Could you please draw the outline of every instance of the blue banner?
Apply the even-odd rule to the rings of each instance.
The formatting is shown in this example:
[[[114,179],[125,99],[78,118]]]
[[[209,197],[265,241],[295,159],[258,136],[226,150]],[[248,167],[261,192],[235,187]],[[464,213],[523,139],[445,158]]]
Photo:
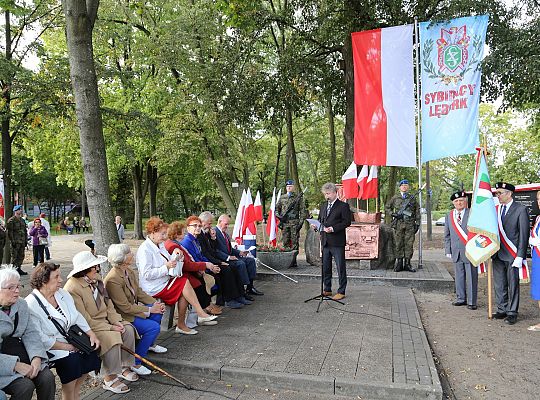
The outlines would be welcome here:
[[[443,23],[420,22],[421,112],[422,162],[458,155],[474,153],[479,141],[478,128],[478,111],[481,77],[480,63],[483,57],[488,15],[454,19]]]

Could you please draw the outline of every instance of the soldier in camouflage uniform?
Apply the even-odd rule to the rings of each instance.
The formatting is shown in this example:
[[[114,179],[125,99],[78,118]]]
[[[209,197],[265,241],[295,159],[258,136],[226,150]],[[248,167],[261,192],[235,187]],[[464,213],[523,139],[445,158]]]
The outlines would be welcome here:
[[[399,189],[400,193],[393,196],[385,207],[386,220],[387,224],[391,220],[391,225],[394,230],[395,236],[395,252],[397,259],[394,271],[399,272],[404,270],[412,272],[417,272],[410,263],[413,253],[413,248],[415,239],[415,235],[418,230],[420,223],[420,210],[416,200],[409,192],[409,181],[403,178],[400,182]],[[406,208],[401,211],[402,207],[407,201],[409,202]]]
[[[1,222],[0,220],[0,265],[2,262],[3,258],[4,248],[6,243],[7,235],[6,229],[2,220]]]
[[[298,251],[299,245],[299,236],[301,228],[307,215],[304,197],[300,198],[301,194],[295,193],[295,186],[294,181],[288,180],[286,183],[286,192],[278,201],[276,208],[276,215],[280,220],[280,229],[282,229],[282,242],[285,247],[289,247]]]
[[[7,230],[8,236],[11,246],[11,263],[17,268],[17,272],[21,275],[27,275],[27,273],[23,271],[21,267],[24,259],[27,240],[27,226],[22,217],[22,207],[19,205],[15,205],[13,209],[14,215],[7,221]]]

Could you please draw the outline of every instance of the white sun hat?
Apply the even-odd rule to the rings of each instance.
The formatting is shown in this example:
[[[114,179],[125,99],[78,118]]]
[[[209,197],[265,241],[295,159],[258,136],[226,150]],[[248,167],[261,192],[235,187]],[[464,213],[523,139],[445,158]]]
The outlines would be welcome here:
[[[99,255],[94,255],[89,251],[83,251],[78,253],[74,256],[72,260],[73,264],[73,270],[68,274],[67,278],[71,277],[75,274],[86,270],[94,266],[99,265],[107,261],[107,257]]]

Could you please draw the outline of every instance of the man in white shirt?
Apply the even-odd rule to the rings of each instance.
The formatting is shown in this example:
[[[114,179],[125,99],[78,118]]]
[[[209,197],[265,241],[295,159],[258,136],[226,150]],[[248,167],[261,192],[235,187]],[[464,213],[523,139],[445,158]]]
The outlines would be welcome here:
[[[51,245],[52,247],[51,231],[49,222],[46,219],[46,213],[40,213],[40,218],[42,226],[46,229],[48,236],[47,234],[48,243],[45,247],[45,257],[46,261],[51,259],[50,250]]]

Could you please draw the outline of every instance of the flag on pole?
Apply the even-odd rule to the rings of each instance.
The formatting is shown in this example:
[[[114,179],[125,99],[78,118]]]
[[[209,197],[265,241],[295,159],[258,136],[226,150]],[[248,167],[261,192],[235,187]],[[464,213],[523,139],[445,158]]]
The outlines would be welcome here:
[[[371,166],[369,175],[366,182],[365,188],[363,192],[362,199],[377,198],[378,194],[378,185],[377,166]]]
[[[355,163],[353,161],[342,177],[343,192],[344,198],[349,199],[358,197],[357,169]]]
[[[259,191],[257,191],[257,192],[254,204],[254,208],[256,221],[260,222],[263,221],[263,210]]]
[[[352,45],[354,68],[355,128],[354,135],[354,162],[358,165],[380,165],[414,167],[416,162],[415,110],[413,68],[413,24],[352,33]]]
[[[488,19],[488,15],[481,15],[455,19],[440,23],[434,23],[430,21],[420,23],[419,39],[420,37],[421,64],[420,69],[421,73],[422,149],[421,162],[425,162],[450,156],[474,153],[479,142],[478,127],[478,110],[480,95],[481,71],[480,66],[483,56]]]
[[[487,167],[487,164],[483,149],[477,148],[477,156],[474,187],[470,213],[467,225],[469,236],[466,246],[466,256],[475,267],[486,261],[499,250],[500,246],[497,214],[491,189],[490,179]]]
[[[358,198],[360,199],[364,199],[363,195],[367,181],[368,177],[368,166],[364,165],[361,170],[359,175],[357,179],[358,185]]]
[[[252,196],[249,188],[248,187],[244,203],[244,211],[242,221],[242,225],[241,232],[242,236],[245,235],[256,235],[256,229],[255,225],[256,219],[254,205],[252,200]]]
[[[238,208],[233,229],[232,238],[234,240],[241,245],[242,241],[242,231],[241,233],[243,223],[244,209],[244,204],[246,196],[246,192],[247,191],[243,190],[240,202]]]
[[[268,236],[269,240],[269,244],[276,247],[277,234],[278,224],[279,222],[275,216],[276,198],[276,190],[274,187],[272,198],[270,209],[268,213],[267,223],[266,228],[266,232]]]

